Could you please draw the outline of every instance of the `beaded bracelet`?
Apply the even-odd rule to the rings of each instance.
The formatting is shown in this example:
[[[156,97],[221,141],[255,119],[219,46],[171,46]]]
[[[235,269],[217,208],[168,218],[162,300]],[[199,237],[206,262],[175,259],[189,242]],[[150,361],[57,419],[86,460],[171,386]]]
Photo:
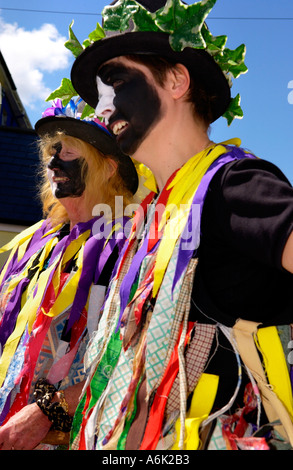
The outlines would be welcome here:
[[[54,385],[50,384],[46,379],[42,378],[37,381],[35,386],[34,395],[37,404],[41,410],[48,418],[52,423],[52,429],[61,431],[65,432],[69,432],[72,425],[73,417],[68,415],[68,406],[66,402],[63,394],[61,398],[60,402],[51,402],[57,390]]]

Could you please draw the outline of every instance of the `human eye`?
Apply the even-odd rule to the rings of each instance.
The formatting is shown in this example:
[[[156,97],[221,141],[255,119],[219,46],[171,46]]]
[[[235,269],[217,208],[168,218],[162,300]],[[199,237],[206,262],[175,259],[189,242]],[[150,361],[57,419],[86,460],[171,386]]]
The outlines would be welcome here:
[[[65,161],[71,161],[80,158],[81,156],[79,152],[77,150],[68,148],[69,149],[64,148],[61,153],[60,157]]]
[[[115,90],[122,86],[124,84],[124,80],[120,79],[114,79],[112,83],[112,86],[114,89]]]
[[[110,86],[114,88],[115,89],[119,87],[125,83],[126,79],[125,72],[119,67],[115,67],[108,69],[107,72],[102,80],[103,80],[105,84]]]
[[[65,159],[70,160],[68,161],[75,160],[81,158],[82,158],[79,152],[67,152],[65,155]]]

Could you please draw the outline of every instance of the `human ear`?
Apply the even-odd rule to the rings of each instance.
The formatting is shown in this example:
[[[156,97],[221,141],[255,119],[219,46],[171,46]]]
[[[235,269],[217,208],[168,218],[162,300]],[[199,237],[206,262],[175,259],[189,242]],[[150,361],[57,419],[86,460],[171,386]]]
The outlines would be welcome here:
[[[184,96],[189,89],[190,85],[190,75],[188,70],[183,64],[177,63],[169,72],[170,76],[169,77],[169,88],[174,99],[178,99]]]
[[[110,179],[116,172],[118,167],[118,163],[114,160],[110,158],[107,158],[107,159],[108,179]]]

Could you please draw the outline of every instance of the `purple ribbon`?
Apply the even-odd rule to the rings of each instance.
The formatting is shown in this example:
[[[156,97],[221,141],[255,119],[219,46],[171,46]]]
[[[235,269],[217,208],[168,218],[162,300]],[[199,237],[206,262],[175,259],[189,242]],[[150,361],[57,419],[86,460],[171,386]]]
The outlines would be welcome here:
[[[0,417],[0,425],[1,427],[10,409],[10,405],[11,401],[12,392],[10,392],[7,398],[1,414]]]
[[[122,219],[122,227],[120,231],[115,231],[112,237],[108,241],[104,249],[105,242],[107,238],[107,232],[103,237],[91,236],[90,239],[85,243],[84,252],[83,265],[81,274],[71,310],[67,326],[67,333],[71,329],[74,324],[78,320],[87,301],[90,287],[93,283],[97,284],[103,269],[110,255],[117,244],[119,248],[124,243],[125,239],[123,230],[124,224],[128,219]],[[107,226],[109,231],[111,230],[113,225],[108,224]],[[117,220],[114,221],[116,224]]]
[[[40,249],[45,245],[47,241],[46,237],[42,238],[46,232],[51,229],[51,228],[47,221],[44,221],[42,225],[34,234],[27,248],[26,252],[23,257],[19,262],[17,259],[17,250],[7,267],[5,276],[4,276],[1,284],[0,289],[1,290],[5,282],[10,276],[15,275],[22,271],[24,267],[30,258]]]
[[[21,298],[22,294],[29,283],[29,279],[23,278],[19,283],[13,291],[10,298],[7,306],[4,313],[1,321],[0,332],[0,342],[3,349],[8,337],[9,337],[13,330],[15,326],[17,319],[18,314],[20,310],[21,304]]]

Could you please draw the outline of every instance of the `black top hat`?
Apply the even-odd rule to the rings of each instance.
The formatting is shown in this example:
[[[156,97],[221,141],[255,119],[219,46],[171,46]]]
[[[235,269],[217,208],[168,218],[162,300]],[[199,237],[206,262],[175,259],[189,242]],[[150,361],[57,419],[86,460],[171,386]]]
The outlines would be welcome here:
[[[37,121],[35,125],[35,129],[38,135],[42,137],[47,134],[52,135],[59,131],[61,131],[72,137],[78,138],[92,145],[105,155],[113,157],[118,163],[118,170],[127,187],[132,192],[130,193],[135,194],[138,188],[138,176],[134,164],[129,156],[124,155],[117,145],[115,140],[104,127],[93,121],[87,121],[61,115],[55,116],[51,116],[45,117]]]
[[[88,47],[78,56],[73,65],[71,72],[71,78],[74,88],[83,99],[95,109],[98,102],[98,94],[96,80],[97,73],[100,66],[107,61],[115,57],[132,54],[151,54],[161,56],[174,62],[181,63],[187,67],[190,73],[212,98],[211,106],[212,120],[214,121],[224,114],[228,107],[231,99],[230,88],[226,78],[219,66],[214,60],[209,53],[202,49],[198,49],[187,47],[181,52],[174,51],[171,47],[169,41],[169,35],[163,32],[137,31],[130,31],[126,32],[113,34],[92,44]],[[140,0],[139,3],[150,11],[154,12],[165,5],[166,0]]]

